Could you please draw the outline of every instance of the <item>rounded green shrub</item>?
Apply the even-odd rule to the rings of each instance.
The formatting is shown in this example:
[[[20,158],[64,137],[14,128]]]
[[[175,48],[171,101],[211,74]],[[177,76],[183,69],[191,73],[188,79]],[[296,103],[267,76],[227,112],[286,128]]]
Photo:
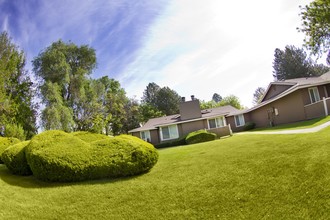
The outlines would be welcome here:
[[[7,167],[13,174],[22,175],[31,175],[32,173],[30,168],[27,162],[25,154],[25,147],[31,142],[29,141],[25,141],[12,145],[5,150],[2,155],[2,160]]]
[[[37,178],[48,181],[78,181],[104,178],[119,177],[139,174],[150,170],[156,163],[158,159],[158,153],[152,145],[137,138],[128,135],[103,139],[89,143],[82,140],[74,135],[59,131],[46,131],[32,138],[31,142],[26,148],[26,154],[28,163],[33,173]]]
[[[217,136],[216,134],[209,132],[208,132],[205,130],[197,130],[199,131],[192,132],[187,135],[186,139],[186,143],[188,144],[192,144],[204,142],[215,140]]]
[[[20,140],[16,138],[8,137],[0,137],[0,164],[3,164],[3,161],[1,160],[1,156],[5,149],[12,145],[20,142]]]
[[[95,141],[97,141],[105,139],[110,139],[111,137],[101,134],[93,133],[85,131],[76,131],[78,132],[74,132],[71,134],[86,142],[91,143]]]

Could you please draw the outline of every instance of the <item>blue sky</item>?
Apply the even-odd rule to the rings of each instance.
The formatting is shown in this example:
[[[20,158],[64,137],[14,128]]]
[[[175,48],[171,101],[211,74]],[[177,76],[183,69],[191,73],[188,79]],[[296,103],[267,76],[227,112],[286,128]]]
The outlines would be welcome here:
[[[311,0],[274,0],[270,1],[258,0],[238,0],[234,1],[216,0],[139,0],[135,1],[127,0],[31,0],[27,1],[19,0],[0,0],[0,27],[2,31],[7,31],[18,46],[25,51],[27,58],[27,68],[31,70],[31,60],[52,43],[60,39],[73,42],[78,45],[87,44],[96,50],[98,63],[98,67],[91,76],[96,78],[106,75],[119,81],[129,97],[141,98],[143,91],[149,82],[154,82],[161,86],[168,86],[178,92],[182,96],[188,97],[193,94],[199,99],[209,101],[215,92],[223,96],[236,95],[246,107],[251,107],[254,90],[260,86],[266,87],[273,80],[272,73],[272,65],[275,47],[283,49],[286,45],[302,46],[304,35],[295,29],[300,26],[299,5],[307,5]]]

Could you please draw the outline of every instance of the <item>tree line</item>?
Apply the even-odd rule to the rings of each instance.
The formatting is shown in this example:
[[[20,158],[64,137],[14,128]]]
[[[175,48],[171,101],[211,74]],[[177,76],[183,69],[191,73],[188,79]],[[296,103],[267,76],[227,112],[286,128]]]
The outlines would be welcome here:
[[[23,140],[30,138],[38,132],[37,119],[40,118],[40,125],[43,130],[63,130],[67,132],[78,131],[87,131],[114,135],[125,133],[152,118],[179,113],[179,104],[181,97],[177,92],[167,87],[161,87],[153,82],[148,84],[141,99],[128,98],[125,91],[121,86],[119,82],[106,76],[94,80],[90,76],[96,66],[96,55],[95,50],[87,45],[78,46],[71,42],[67,43],[60,40],[55,42],[38,54],[32,61],[33,75],[29,74],[25,67],[25,55],[11,40],[6,32],[0,34],[0,59],[1,82],[0,93],[0,131],[2,136],[16,137]],[[30,77],[34,77],[33,82]],[[40,115],[37,114],[40,109]]]

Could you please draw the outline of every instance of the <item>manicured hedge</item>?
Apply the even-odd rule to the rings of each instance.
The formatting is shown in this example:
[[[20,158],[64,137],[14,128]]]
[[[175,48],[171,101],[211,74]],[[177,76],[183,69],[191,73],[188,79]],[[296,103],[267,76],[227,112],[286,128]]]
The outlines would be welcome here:
[[[158,159],[158,153],[152,145],[135,137],[125,135],[108,139],[108,138],[88,143],[73,135],[60,131],[46,131],[32,138],[31,142],[26,148],[26,154],[28,163],[33,173],[37,178],[48,181],[78,181],[103,178],[119,177],[139,174],[150,170],[156,163]]]
[[[205,130],[198,130],[200,131],[190,132],[186,138],[186,143],[188,144],[192,144],[204,142],[215,140],[217,136],[216,134],[209,132],[208,132]]]
[[[1,156],[5,149],[12,145],[20,142],[20,140],[16,138],[0,137],[0,164],[3,164],[3,161],[1,160]]]
[[[27,162],[25,154],[25,148],[29,143],[31,141],[25,141],[12,145],[5,150],[2,155],[2,160],[7,167],[13,174],[22,175],[31,175],[32,173],[30,168]]]
[[[77,137],[82,140],[89,143],[100,140],[106,139],[110,139],[110,137],[102,134],[98,134],[84,131],[79,131],[71,133],[76,137]]]

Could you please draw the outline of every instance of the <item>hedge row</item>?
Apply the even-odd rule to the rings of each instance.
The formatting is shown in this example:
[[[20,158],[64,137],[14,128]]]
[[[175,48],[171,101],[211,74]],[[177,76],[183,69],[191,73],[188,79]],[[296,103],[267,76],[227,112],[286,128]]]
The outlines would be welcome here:
[[[69,134],[62,131],[53,131],[44,132],[32,138],[31,142],[23,142],[18,145],[14,145],[5,151],[3,158],[9,170],[16,174],[26,175],[30,173],[42,180],[49,181],[58,181],[63,182],[89,180],[103,178],[109,178],[135,175],[149,171],[158,162],[158,154],[153,145],[133,136],[123,135],[111,138],[104,135],[96,135],[84,132],[74,133]]]

